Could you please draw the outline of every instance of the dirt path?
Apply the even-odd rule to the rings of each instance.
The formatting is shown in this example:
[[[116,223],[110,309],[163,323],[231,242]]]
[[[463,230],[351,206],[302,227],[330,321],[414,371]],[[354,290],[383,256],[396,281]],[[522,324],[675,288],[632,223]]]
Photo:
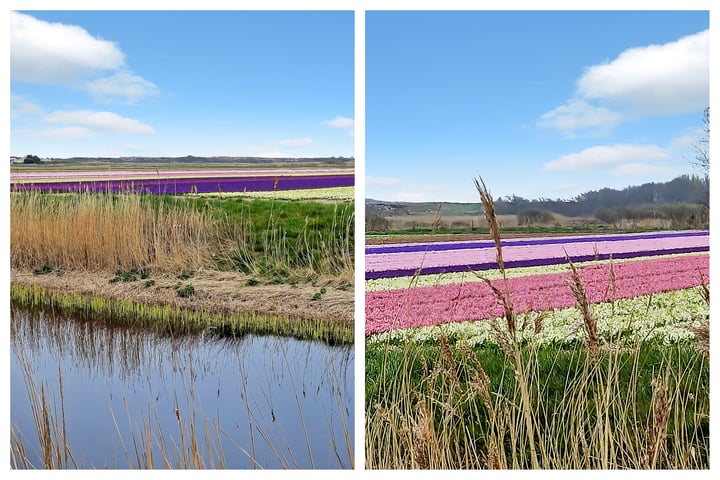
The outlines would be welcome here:
[[[246,285],[249,277],[233,272],[199,271],[190,279],[182,281],[174,277],[150,277],[156,282],[151,286],[145,287],[145,280],[112,283],[108,282],[114,275],[110,273],[71,272],[36,275],[28,271],[11,270],[11,280],[12,284],[29,285],[112,299],[130,300],[150,304],[169,304],[202,309],[213,312],[256,313],[326,321],[352,326],[354,316],[354,293],[352,287],[344,290],[325,285],[325,293],[321,293],[322,285],[299,284],[295,287],[288,285]],[[180,298],[177,293],[177,287],[192,284],[196,292],[188,298]]]

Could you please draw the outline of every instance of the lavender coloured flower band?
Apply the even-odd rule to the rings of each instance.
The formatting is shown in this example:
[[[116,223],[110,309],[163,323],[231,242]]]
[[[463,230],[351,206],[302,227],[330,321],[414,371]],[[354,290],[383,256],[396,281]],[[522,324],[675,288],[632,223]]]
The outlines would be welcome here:
[[[497,268],[497,262],[489,262],[470,264],[462,264],[442,266],[413,268],[401,268],[382,270],[366,271],[365,279],[390,278],[405,276],[450,273],[466,271],[479,271]],[[709,251],[709,246],[694,246],[630,252],[609,253],[578,255],[572,255],[568,257],[574,262],[581,262],[597,260],[620,259],[635,258],[649,256],[666,255]],[[566,263],[568,259],[564,257],[537,258],[522,260],[511,260],[503,262],[506,268],[541,266]]]
[[[506,246],[551,245],[556,244],[579,243],[605,241],[623,241],[631,239],[646,239],[703,236],[709,236],[709,231],[688,231],[684,232],[664,232],[654,233],[596,236],[585,236],[554,238],[518,239],[502,240],[501,245]],[[430,243],[405,245],[373,246],[366,247],[366,255],[389,253],[461,250],[479,248],[495,248],[495,241],[481,241],[477,242],[464,242]]]

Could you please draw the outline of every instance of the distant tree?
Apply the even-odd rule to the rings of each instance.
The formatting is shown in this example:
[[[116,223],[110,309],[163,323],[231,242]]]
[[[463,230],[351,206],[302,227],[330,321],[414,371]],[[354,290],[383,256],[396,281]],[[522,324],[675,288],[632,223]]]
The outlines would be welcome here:
[[[390,227],[390,223],[388,219],[374,213],[366,212],[366,231],[388,231]]]
[[[24,158],[23,163],[26,164],[41,164],[42,162],[40,158],[38,156],[34,155],[28,155]]]

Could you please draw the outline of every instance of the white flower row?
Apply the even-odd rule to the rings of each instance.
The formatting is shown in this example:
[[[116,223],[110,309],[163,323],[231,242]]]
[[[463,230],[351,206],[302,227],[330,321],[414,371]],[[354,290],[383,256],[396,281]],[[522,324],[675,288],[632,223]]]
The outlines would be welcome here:
[[[619,300],[612,303],[600,303],[591,306],[594,317],[597,321],[598,335],[602,341],[611,342],[621,340],[625,343],[652,341],[669,344],[695,338],[688,326],[698,326],[709,318],[709,306],[703,297],[702,286],[694,288]],[[577,308],[566,308],[543,312],[533,312],[518,317],[518,327],[524,323],[528,326],[517,335],[523,343],[541,345],[560,345],[585,340],[587,335],[584,329],[582,315]],[[461,338],[471,345],[495,343],[495,336],[489,320],[481,321],[454,323],[414,329],[396,330],[367,337],[367,342],[408,341],[421,342],[438,340],[441,334],[451,338]],[[542,314],[542,327],[537,334],[534,329],[534,319]],[[504,319],[496,319],[499,326],[507,332]]]
[[[227,192],[217,193],[197,194],[204,196],[217,196],[224,197],[233,196],[238,197],[286,200],[350,200],[354,199],[354,187],[337,187],[313,189],[301,189],[295,190],[273,191],[241,192]]]

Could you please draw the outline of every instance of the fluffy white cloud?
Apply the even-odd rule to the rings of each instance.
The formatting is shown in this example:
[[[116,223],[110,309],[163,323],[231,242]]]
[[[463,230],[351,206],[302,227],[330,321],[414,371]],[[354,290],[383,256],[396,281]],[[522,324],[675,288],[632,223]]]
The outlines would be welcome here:
[[[85,88],[96,100],[102,103],[110,102],[117,98],[131,103],[135,103],[139,100],[147,96],[158,94],[158,89],[156,85],[140,77],[129,71],[124,70],[117,72],[110,76],[101,78],[86,83]]]
[[[654,145],[639,145],[617,144],[619,145],[597,146],[588,148],[579,152],[561,156],[546,163],[543,168],[548,171],[564,171],[577,172],[595,170],[617,165],[635,163],[662,159],[667,157],[668,153],[663,149]]]
[[[585,98],[604,100],[629,107],[643,114],[674,114],[691,112],[707,106],[709,91],[709,29],[669,43],[629,49],[620,54],[615,60],[588,68],[577,83],[578,94]]]
[[[354,120],[346,117],[338,116],[333,119],[323,122],[323,125],[335,128],[349,129],[354,127]]]
[[[571,99],[540,117],[537,123],[538,127],[555,129],[570,136],[578,132],[600,134],[608,133],[621,122],[644,115],[672,115],[698,111],[709,104],[709,29],[662,45],[652,45],[625,50],[614,60],[589,67],[576,82],[576,90]]]
[[[155,133],[152,127],[137,120],[121,116],[111,112],[84,110],[77,110],[75,111],[57,111],[46,115],[45,120],[50,123],[65,125],[71,127],[83,127],[94,131],[98,131],[115,134],[146,134]]]
[[[572,136],[579,131],[591,132],[601,134],[610,132],[616,125],[622,121],[622,115],[607,108],[594,106],[581,99],[571,99],[564,104],[542,115],[538,122],[538,126],[545,128],[552,128],[560,131],[568,136]]]
[[[278,144],[285,147],[294,148],[306,147],[312,145],[312,138],[307,138],[290,139],[282,140],[278,142]]]
[[[333,119],[322,122],[322,125],[333,128],[344,129],[350,137],[354,137],[354,120],[343,116],[338,116]]]
[[[157,86],[132,72],[125,66],[125,55],[118,45],[110,41],[94,37],[82,27],[59,23],[50,23],[19,12],[11,12],[11,78],[16,81],[48,85],[64,85],[87,91],[96,101],[107,102],[118,100],[130,103],[135,103],[146,96],[158,94]]]
[[[81,27],[42,21],[24,13],[11,12],[11,73],[13,78],[18,80],[44,84],[59,84],[69,82],[88,74],[117,69],[124,64],[124,54],[114,43],[94,37]]]

